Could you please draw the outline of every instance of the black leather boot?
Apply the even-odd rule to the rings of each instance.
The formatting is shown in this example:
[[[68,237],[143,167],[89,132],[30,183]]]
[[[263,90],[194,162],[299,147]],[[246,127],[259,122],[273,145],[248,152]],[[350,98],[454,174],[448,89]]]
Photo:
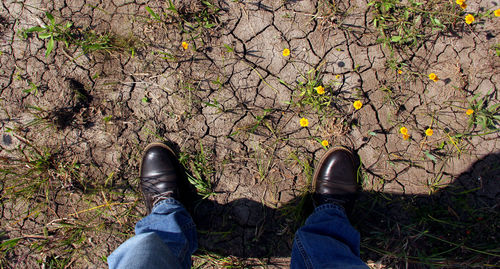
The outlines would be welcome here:
[[[327,152],[321,159],[315,171],[313,179],[313,191],[314,189],[313,200],[316,206],[317,206],[327,203],[334,203],[343,206],[348,214],[350,213],[358,192],[357,173],[355,163],[354,155],[349,149],[342,147],[334,147]]]
[[[169,197],[179,199],[179,181],[181,177],[176,165],[176,158],[174,152],[167,146],[161,143],[152,143],[147,146],[144,153],[140,167],[140,184],[142,193],[144,197],[145,203],[149,214],[156,203]]]

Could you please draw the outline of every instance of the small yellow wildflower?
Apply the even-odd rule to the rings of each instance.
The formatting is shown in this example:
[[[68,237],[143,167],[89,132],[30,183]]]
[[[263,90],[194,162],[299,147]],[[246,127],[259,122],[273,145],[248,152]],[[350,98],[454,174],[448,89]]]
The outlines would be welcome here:
[[[474,110],[472,109],[467,109],[466,111],[466,115],[470,115],[474,113]]]
[[[498,9],[494,11],[494,15],[497,17],[500,17],[500,9]]]
[[[187,50],[189,45],[187,42],[182,42],[182,44],[181,44],[184,49]]]
[[[429,79],[435,82],[437,82],[439,79],[435,73],[430,73],[429,75]]]
[[[329,144],[330,143],[326,140],[323,140],[321,143],[322,146],[327,147]]]
[[[408,134],[408,129],[405,127],[401,127],[400,130],[401,134],[406,135]]]
[[[465,3],[464,3],[460,5],[461,8],[465,10],[467,8],[467,4]]]
[[[468,24],[472,24],[470,23],[474,22],[475,19],[473,15],[472,14],[468,14],[465,18],[465,22]]]
[[[285,48],[284,50],[283,48],[282,55],[286,57],[290,55],[290,50],[287,48]]]
[[[358,100],[354,102],[353,105],[356,110],[359,110],[362,106],[363,105],[361,101]]]
[[[461,5],[465,3],[465,0],[456,0],[456,4]]]
[[[337,80],[341,77],[340,76],[338,73],[335,77],[336,81]]]
[[[403,71],[402,70],[398,70],[398,74],[403,74]]]
[[[307,127],[309,124],[308,119],[307,119],[303,117],[303,118],[300,119],[300,125],[303,127]]]
[[[323,86],[319,86],[314,88],[317,92],[317,93],[321,95],[325,93],[325,90]]]
[[[408,140],[410,137],[410,135],[408,134],[403,134],[403,138],[404,140]]]
[[[426,135],[428,136],[432,136],[433,134],[433,130],[430,128],[428,128],[425,132]]]

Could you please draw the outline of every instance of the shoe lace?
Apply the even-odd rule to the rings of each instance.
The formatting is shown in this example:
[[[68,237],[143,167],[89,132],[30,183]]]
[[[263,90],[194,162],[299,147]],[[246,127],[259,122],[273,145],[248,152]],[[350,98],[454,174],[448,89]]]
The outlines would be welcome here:
[[[153,197],[152,195],[152,202],[153,200],[152,206],[154,206],[161,201],[168,199],[166,198],[171,198],[174,193],[174,191],[170,190],[165,192],[157,194],[156,193]]]

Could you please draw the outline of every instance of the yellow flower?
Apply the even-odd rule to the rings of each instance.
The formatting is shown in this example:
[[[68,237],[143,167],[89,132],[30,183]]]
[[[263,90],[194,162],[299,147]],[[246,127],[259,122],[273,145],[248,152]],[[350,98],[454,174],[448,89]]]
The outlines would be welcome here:
[[[303,118],[300,119],[300,125],[303,127],[307,127],[309,124],[308,119],[307,119],[303,117]]]
[[[472,109],[467,109],[466,111],[466,115],[470,115],[474,113],[474,110]]]
[[[314,88],[317,92],[317,93],[321,95],[325,93],[325,90],[323,86],[319,86]]]
[[[470,23],[474,22],[475,19],[473,15],[469,14],[465,17],[465,22],[468,24],[472,24]]]
[[[321,143],[322,146],[327,147],[329,144],[330,143],[326,140],[323,140]]]
[[[400,130],[401,134],[406,135],[408,134],[408,129],[405,127],[401,127]]]
[[[432,136],[433,134],[433,130],[430,128],[428,128],[425,132],[426,135],[428,136]]]
[[[456,4],[461,5],[465,3],[465,0],[456,0]]]
[[[283,57],[284,55],[285,57],[290,55],[290,50],[288,48],[284,48],[286,49],[283,49],[282,53]]]
[[[437,82],[439,79],[435,73],[430,73],[429,75],[429,79],[435,82]]]
[[[407,134],[403,134],[403,138],[404,140],[408,140],[410,137],[411,136]]]
[[[337,80],[341,77],[340,76],[338,73],[335,77],[336,81]]]
[[[497,17],[500,17],[500,9],[498,9],[494,11],[494,15]]]
[[[467,4],[465,3],[461,4],[460,3],[460,7],[465,10],[467,8]]]
[[[398,74],[403,74],[403,71],[402,70],[398,70]]]
[[[186,42],[182,42],[182,46],[186,51],[188,48],[189,44]]]
[[[354,102],[353,105],[356,110],[359,110],[362,106],[363,105],[361,101],[358,100]]]

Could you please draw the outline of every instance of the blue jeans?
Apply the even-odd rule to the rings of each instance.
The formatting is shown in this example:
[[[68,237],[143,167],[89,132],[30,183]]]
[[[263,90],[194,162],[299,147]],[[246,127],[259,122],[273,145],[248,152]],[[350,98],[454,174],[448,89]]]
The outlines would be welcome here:
[[[345,213],[343,207],[335,204],[324,204],[317,207],[311,215],[307,218],[305,225],[300,228],[296,233],[292,248],[291,263],[291,268],[369,268],[360,258],[360,237],[359,232],[352,227]]]
[[[152,213],[137,223],[136,228],[136,235],[128,240],[116,249],[108,258],[109,268],[191,268],[191,256],[197,247],[197,241],[195,225],[189,214],[180,203],[171,198],[159,202],[153,209]],[[368,268],[359,258],[360,235],[350,224],[342,207],[334,204],[326,204],[317,207],[311,216],[307,219],[306,224],[297,231],[292,249],[291,268]]]
[[[154,205],[151,213],[136,224],[135,231],[136,235],[128,240],[117,248],[107,259],[109,268],[126,268],[135,269],[143,268],[147,269],[156,268],[191,268],[191,256],[197,248],[197,238],[195,225],[191,217],[185,208],[179,202],[172,198],[168,198]]]

